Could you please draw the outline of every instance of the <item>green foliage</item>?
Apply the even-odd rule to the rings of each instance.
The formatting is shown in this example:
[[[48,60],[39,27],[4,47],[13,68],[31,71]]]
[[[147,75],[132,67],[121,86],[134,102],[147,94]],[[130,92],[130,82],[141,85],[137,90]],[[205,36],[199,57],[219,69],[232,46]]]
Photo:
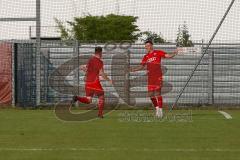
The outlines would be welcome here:
[[[191,34],[190,36],[187,26],[185,21],[183,25],[179,25],[178,30],[176,42],[178,47],[190,47],[194,46],[191,40],[190,41]]]
[[[57,24],[58,28],[58,32],[62,33],[61,34],[61,38],[64,40],[72,40],[73,38],[72,37],[71,30],[67,29],[64,25],[63,22],[62,22],[59,20],[55,18],[56,19],[54,19]]]
[[[137,40],[139,35],[135,33],[139,31],[137,24],[136,26],[135,23],[137,19],[137,17],[130,16],[126,16],[110,14],[106,16],[93,16],[89,15],[85,17],[75,17],[73,22],[67,22],[71,29],[69,31],[63,24],[63,23],[58,20],[55,20],[58,26],[59,31],[61,34],[62,39],[73,39],[85,41],[91,41],[95,40],[99,42],[103,42],[112,41],[118,42],[122,40],[128,40],[133,41]]]
[[[140,35],[140,39],[141,41],[145,41],[150,40],[155,43],[166,43],[166,39],[165,41],[163,37],[160,32],[160,34],[159,34],[149,31],[143,31],[145,32],[141,32]]]

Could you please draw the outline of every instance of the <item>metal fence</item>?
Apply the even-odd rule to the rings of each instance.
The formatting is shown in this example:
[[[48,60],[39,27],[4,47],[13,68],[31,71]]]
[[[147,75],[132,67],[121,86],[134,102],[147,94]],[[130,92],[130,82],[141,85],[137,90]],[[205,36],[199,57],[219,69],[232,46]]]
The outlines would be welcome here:
[[[131,73],[126,72],[129,68],[140,64],[141,60],[145,53],[144,44],[135,44],[125,43],[117,44],[113,43],[103,44],[94,43],[90,44],[75,42],[47,41],[41,41],[41,55],[40,74],[36,74],[36,44],[31,42],[15,43],[14,47],[15,63],[15,103],[21,106],[36,106],[37,98],[36,79],[40,79],[40,105],[53,105],[60,101],[69,100],[74,95],[85,95],[84,88],[84,73],[78,69],[79,65],[86,64],[89,57],[93,54],[95,45],[104,47],[103,56],[104,68],[106,72],[114,81],[113,85],[108,84],[105,80],[101,82],[105,91],[106,101],[108,105],[120,103],[125,103],[134,106],[142,106],[150,103],[147,93],[147,80],[146,71],[142,71]],[[208,104],[235,105],[240,104],[239,96],[240,92],[239,78],[240,72],[240,44],[213,44],[210,48],[198,67],[191,80],[178,102],[179,105],[204,105]],[[171,59],[162,59],[162,68],[164,75],[164,79],[162,91],[165,104],[172,104],[175,100],[179,92],[186,82],[189,75],[196,64],[206,44],[195,44],[195,50],[188,50]],[[155,45],[155,49],[161,49],[170,52],[176,48],[174,44],[164,44],[162,45]]]

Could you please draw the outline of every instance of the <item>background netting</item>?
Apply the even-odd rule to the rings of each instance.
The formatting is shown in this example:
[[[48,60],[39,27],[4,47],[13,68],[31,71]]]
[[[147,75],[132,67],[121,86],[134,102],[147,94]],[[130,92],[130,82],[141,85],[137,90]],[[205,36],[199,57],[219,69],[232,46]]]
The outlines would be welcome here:
[[[89,15],[106,15],[111,13],[125,15],[131,15],[139,17],[137,23],[141,31],[152,31],[157,33],[161,32],[165,39],[171,41],[175,41],[178,26],[186,22],[193,41],[199,41],[203,40],[206,42],[209,40],[231,0],[217,1],[206,1],[208,0],[194,1],[180,0],[175,2],[164,0],[159,1],[157,0],[144,1],[130,0],[112,0],[108,1],[84,0],[54,0],[50,1],[46,0],[41,0],[41,14],[42,36],[57,36],[56,30],[54,28],[55,24],[54,17],[64,22],[73,20],[73,17]],[[9,0],[0,0],[0,18],[19,17],[35,17],[35,0],[21,0],[17,1]],[[234,42],[239,41],[239,34],[240,30],[238,26],[240,25],[238,15],[240,15],[240,2],[236,0],[233,6],[225,21],[215,39],[215,41]],[[29,39],[29,27],[32,26],[32,37],[35,33],[34,30],[35,22],[0,22],[0,39]]]
[[[99,1],[93,0],[41,0],[41,37],[59,37],[54,18],[58,19],[66,24],[66,21],[71,21],[74,17],[90,15],[106,15],[111,13],[123,15],[130,15],[138,17],[137,24],[141,31],[151,31],[157,33],[161,33],[166,40],[170,42],[175,42],[177,35],[178,26],[186,23],[192,40],[194,43],[194,48],[188,49],[183,53],[170,60],[163,60],[164,79],[165,83],[163,90],[163,95],[166,103],[173,103],[177,95],[185,83],[189,75],[220,21],[230,3],[230,0],[218,1],[214,0],[210,1],[205,0],[197,1],[193,1],[181,0],[177,1],[161,0],[140,1],[134,0],[113,0],[107,1],[103,0]],[[201,62],[180,99],[179,104],[239,104],[238,98],[240,93],[239,77],[240,37],[240,19],[238,18],[240,14],[240,0],[235,2],[215,38],[207,53]],[[120,96],[120,99],[131,104],[141,104],[149,102],[146,96],[146,72],[142,72],[130,73],[127,78],[122,72],[125,68],[139,64],[145,52],[142,42],[138,41],[125,50],[120,48],[120,44],[117,44],[116,50],[104,50],[105,55],[104,60],[107,73],[117,82],[117,86],[111,86],[103,81],[104,88],[111,93],[109,103],[113,94]],[[63,99],[69,99],[73,93],[69,91],[66,95],[57,93],[48,83],[50,74],[62,64],[77,56],[79,60],[82,55],[90,55],[93,51],[94,46],[99,45],[104,46],[104,44],[81,44],[78,46],[75,42],[63,43],[52,41],[42,42],[41,65],[41,104],[53,103]],[[14,56],[21,55],[26,58],[20,58],[15,61],[16,72],[21,81],[21,77],[25,74],[30,75],[29,84],[22,78],[23,84],[19,83],[15,88],[19,87],[18,91],[24,88],[22,84],[32,97],[26,101],[35,100],[35,83],[31,80],[36,78],[35,69],[35,48],[34,41],[24,41],[28,45],[24,45],[19,41],[12,41],[19,45]],[[19,40],[28,40],[35,37],[35,22],[5,21],[0,21],[0,40],[12,39]],[[34,0],[0,0],[0,18],[28,18],[35,17],[35,6],[36,4]],[[82,85],[83,75],[77,71],[71,72],[72,67],[68,67],[69,74],[66,78],[69,84]],[[174,44],[155,45],[155,49],[162,49],[166,51],[173,51],[177,46]],[[77,66],[80,63],[76,60],[73,65]],[[61,88],[61,82],[55,84]],[[25,98],[20,96],[18,99]],[[36,103],[28,103],[33,105]],[[21,71],[25,70],[24,74]]]

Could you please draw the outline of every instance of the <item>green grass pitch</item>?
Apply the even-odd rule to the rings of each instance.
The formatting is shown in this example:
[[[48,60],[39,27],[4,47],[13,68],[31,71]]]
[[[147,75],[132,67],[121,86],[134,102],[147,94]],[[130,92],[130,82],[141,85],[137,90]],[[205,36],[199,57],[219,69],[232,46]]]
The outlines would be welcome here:
[[[149,160],[153,159],[174,160],[238,160],[240,156],[240,110],[227,110],[226,112],[232,115],[233,119],[226,119],[215,110],[192,110],[191,119],[166,119],[162,121],[154,121],[145,119],[123,118],[127,115],[145,115],[150,114],[154,111],[148,110],[137,111],[135,110],[122,111],[120,110],[112,112],[103,119],[99,119],[88,122],[66,122],[58,120],[52,110],[32,110],[10,109],[0,109],[0,160],[7,160],[25,159],[38,160],[47,159],[56,160],[111,160],[109,159],[120,160],[126,159],[133,160]],[[174,111],[174,114],[181,114],[188,111],[180,110],[182,111]]]

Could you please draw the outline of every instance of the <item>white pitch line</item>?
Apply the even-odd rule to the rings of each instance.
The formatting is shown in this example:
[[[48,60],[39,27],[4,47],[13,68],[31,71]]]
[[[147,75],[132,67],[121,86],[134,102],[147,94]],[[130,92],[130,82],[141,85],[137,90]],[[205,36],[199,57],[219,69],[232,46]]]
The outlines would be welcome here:
[[[232,119],[232,116],[226,112],[222,111],[218,111],[219,113],[223,115],[226,119]]]
[[[240,149],[223,149],[217,148],[195,149],[186,149],[182,148],[176,149],[160,149],[144,148],[140,149],[122,148],[0,148],[0,152],[5,151],[127,151],[144,152],[240,152]]]

